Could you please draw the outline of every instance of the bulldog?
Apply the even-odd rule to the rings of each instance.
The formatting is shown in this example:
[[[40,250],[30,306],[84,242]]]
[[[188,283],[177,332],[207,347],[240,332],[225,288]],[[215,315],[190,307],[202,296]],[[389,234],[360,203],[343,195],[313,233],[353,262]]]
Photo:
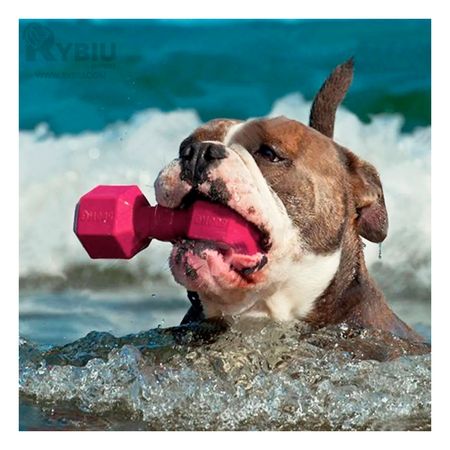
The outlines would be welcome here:
[[[285,117],[251,119],[246,121],[227,119],[213,120],[198,128],[181,143],[178,158],[169,163],[159,174],[155,182],[156,199],[160,205],[171,208],[185,208],[197,199],[219,202],[234,210],[258,229],[260,252],[252,255],[244,254],[219,242],[183,239],[174,242],[169,264],[175,280],[186,288],[193,304],[182,324],[204,318],[238,316],[268,317],[277,321],[301,320],[320,326],[344,322],[351,326],[380,329],[409,340],[423,340],[412,329],[397,317],[389,307],[383,294],[368,273],[364,258],[362,237],[372,242],[380,243],[387,237],[388,219],[381,182],[376,168],[333,140],[335,114],[351,83],[353,76],[353,59],[334,69],[316,95],[311,108],[309,126]]]

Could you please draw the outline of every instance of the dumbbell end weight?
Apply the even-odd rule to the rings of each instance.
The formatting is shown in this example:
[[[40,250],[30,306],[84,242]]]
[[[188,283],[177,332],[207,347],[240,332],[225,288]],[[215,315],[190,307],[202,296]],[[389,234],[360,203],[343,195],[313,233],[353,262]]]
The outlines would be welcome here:
[[[106,186],[100,185],[83,195],[75,208],[74,231],[83,246],[92,259],[129,259],[149,245],[152,240],[145,233],[145,215],[141,213],[150,208],[150,204],[137,186]]]

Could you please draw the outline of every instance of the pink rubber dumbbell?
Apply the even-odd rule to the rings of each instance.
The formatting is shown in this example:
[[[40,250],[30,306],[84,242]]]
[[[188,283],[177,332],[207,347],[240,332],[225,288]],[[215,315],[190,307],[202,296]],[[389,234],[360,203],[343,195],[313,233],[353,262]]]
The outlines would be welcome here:
[[[129,259],[149,245],[152,239],[171,241],[182,238],[209,240],[224,243],[243,253],[254,254],[260,251],[258,229],[238,214],[226,206],[201,200],[196,201],[187,209],[172,209],[159,206],[152,207],[137,186],[116,186],[100,185],[81,197],[75,211],[74,228],[75,233],[91,258],[116,258]]]

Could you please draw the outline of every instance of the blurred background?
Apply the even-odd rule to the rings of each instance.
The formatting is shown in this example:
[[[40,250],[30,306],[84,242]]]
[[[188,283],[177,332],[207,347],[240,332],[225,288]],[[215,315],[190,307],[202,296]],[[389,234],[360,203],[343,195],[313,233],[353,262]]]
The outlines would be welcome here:
[[[338,114],[334,139],[375,165],[381,174],[390,220],[390,234],[381,249],[367,242],[366,253],[369,268],[398,314],[426,335],[430,336],[430,205],[431,97],[431,20],[21,20],[19,26],[20,58],[20,334],[42,344],[63,344],[94,330],[108,331],[118,336],[160,326],[178,325],[189,305],[183,289],[172,280],[167,262],[170,245],[155,242],[131,261],[90,261],[72,231],[73,211],[78,198],[97,184],[138,184],[150,201],[154,203],[153,182],[161,168],[176,156],[180,141],[204,121],[219,117],[240,118],[283,115],[306,123],[312,98],[332,68],[354,55],[356,78]]]

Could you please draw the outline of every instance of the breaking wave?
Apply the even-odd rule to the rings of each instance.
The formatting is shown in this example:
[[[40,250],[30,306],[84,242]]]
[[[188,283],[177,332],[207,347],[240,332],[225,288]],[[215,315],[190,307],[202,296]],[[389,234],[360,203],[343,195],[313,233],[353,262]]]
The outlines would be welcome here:
[[[96,289],[124,286],[147,290],[149,284],[170,290],[175,294],[181,292],[172,279],[168,270],[167,259],[170,245],[154,241],[149,248],[130,261],[90,261],[72,231],[74,207],[80,196],[98,184],[138,184],[151,202],[154,202],[153,182],[161,168],[177,155],[179,142],[201,123],[195,110],[177,110],[170,112],[149,109],[135,114],[129,121],[113,123],[100,132],[85,132],[75,135],[66,134],[55,136],[46,124],[39,125],[34,131],[20,131],[20,272],[22,287],[60,289],[66,287]],[[409,133],[401,133],[403,118],[398,115],[376,115],[367,125],[346,108],[341,108],[337,117],[335,140],[375,165],[380,172],[390,219],[390,233],[382,248],[382,260],[378,258],[378,246],[368,243],[365,251],[370,268],[389,297],[404,297],[428,300],[430,295],[430,161],[431,131],[430,127],[416,129]],[[300,94],[292,94],[275,101],[270,116],[281,115],[307,122],[310,105]]]

